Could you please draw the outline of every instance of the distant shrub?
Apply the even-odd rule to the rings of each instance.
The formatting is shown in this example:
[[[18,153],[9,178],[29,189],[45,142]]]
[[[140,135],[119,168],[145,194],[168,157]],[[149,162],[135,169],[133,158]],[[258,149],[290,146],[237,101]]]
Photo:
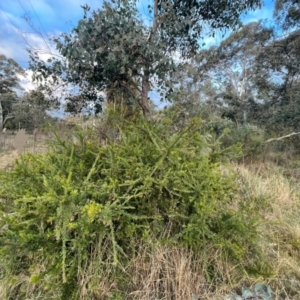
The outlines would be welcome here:
[[[228,140],[226,141],[230,144],[233,144],[238,142],[242,143],[243,154],[244,158],[251,157],[255,157],[263,152],[265,145],[264,146],[265,136],[264,132],[262,129],[255,125],[249,124],[245,124],[240,126],[234,130],[233,129],[227,138]]]
[[[208,249],[218,249],[226,260],[240,262],[247,256],[255,257],[257,249],[257,216],[244,201],[236,198],[235,173],[222,162],[226,153],[211,143],[211,135],[199,134],[202,129],[198,122],[192,121],[183,129],[175,133],[168,129],[168,123],[163,120],[155,125],[138,119],[130,123],[113,123],[121,138],[102,147],[95,132],[82,130],[77,132],[76,144],[69,138],[62,139],[58,134],[49,153],[41,155],[25,154],[17,162],[12,171],[0,173],[0,250],[1,280],[8,280],[7,299],[26,299],[29,292],[35,295],[39,293],[46,299],[80,299],[80,278],[90,267],[89,263],[97,258],[102,273],[108,265],[118,269],[119,275],[116,285],[124,285],[129,278],[125,271],[126,262],[138,249],[139,241],[150,242],[156,240],[163,244],[180,245],[193,250],[196,255],[209,256]],[[212,277],[218,275],[212,259],[207,261],[208,272]],[[94,284],[87,287],[92,299],[98,299],[93,292]]]
[[[242,145],[243,158],[254,157],[262,153],[265,147],[264,143],[265,139],[265,135],[264,130],[257,126],[248,123],[244,124],[238,125],[232,121],[232,120],[215,115],[213,115],[205,124],[206,129],[209,130],[216,135],[217,139],[221,137],[221,145],[226,148],[239,143]],[[224,135],[224,131],[228,133]]]
[[[206,130],[210,130],[211,132],[215,133],[218,138],[224,131],[226,129],[234,130],[238,126],[233,121],[227,118],[224,118],[220,116],[216,115],[211,115],[206,119],[205,124]]]

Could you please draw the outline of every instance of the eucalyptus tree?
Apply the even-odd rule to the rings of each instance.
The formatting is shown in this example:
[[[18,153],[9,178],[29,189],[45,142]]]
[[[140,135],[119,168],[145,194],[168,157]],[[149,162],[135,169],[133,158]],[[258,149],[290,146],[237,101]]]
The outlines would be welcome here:
[[[282,131],[287,132],[290,130],[300,130],[300,62],[300,29],[289,32],[285,36],[277,38],[264,48],[256,58],[255,66],[256,82],[261,98],[263,98],[269,115],[265,120],[269,127],[278,132]]]
[[[264,46],[270,43],[274,33],[272,28],[267,27],[260,21],[258,22],[253,22],[243,26],[239,31],[232,33],[229,37],[222,41],[220,45],[211,47],[198,53],[197,58],[199,68],[199,72],[203,74],[203,78],[210,79],[214,87],[217,94],[212,99],[222,112],[223,115],[232,119],[237,123],[244,123],[251,121],[252,117],[258,118],[260,112],[259,108],[261,104],[256,84],[257,70],[255,67],[257,57],[261,51],[264,51]]]
[[[275,26],[267,26],[260,21],[247,24],[238,31],[233,33],[217,47],[212,47],[207,50],[200,51],[197,56],[199,71],[203,76],[201,77],[211,79],[217,92],[214,101],[219,110],[223,111],[223,116],[229,117],[237,123],[248,122],[263,126],[270,132],[279,133],[285,133],[291,130],[300,130],[300,109],[300,33],[300,29],[291,28],[283,33],[277,30]]]
[[[47,80],[53,84],[58,83],[65,86],[76,86],[76,92],[81,94],[83,103],[90,101],[100,101],[99,92],[109,89],[121,90],[131,102],[138,104],[146,118],[150,117],[149,102],[150,104],[149,93],[153,86],[157,87],[161,97],[170,100],[173,86],[172,75],[177,65],[175,56],[182,58],[189,58],[199,50],[199,39],[208,33],[214,35],[215,30],[237,28],[240,23],[239,19],[240,15],[250,9],[255,9],[261,6],[261,0],[183,0],[157,0],[149,1],[148,10],[151,21],[147,23],[139,14],[136,1],[121,1],[116,2],[104,2],[102,8],[89,14],[89,6],[83,6],[84,16],[71,33],[63,34],[54,40],[62,59],[52,59],[48,62],[41,61],[35,53],[31,53],[31,68],[35,71],[34,79],[44,82],[43,86],[47,88]]]
[[[18,96],[16,92],[17,89],[22,90],[22,88],[20,85],[18,75],[24,75],[24,71],[17,62],[10,58],[8,58],[4,55],[0,53],[0,130],[2,131],[4,123],[14,117],[11,110],[13,102],[18,101]]]

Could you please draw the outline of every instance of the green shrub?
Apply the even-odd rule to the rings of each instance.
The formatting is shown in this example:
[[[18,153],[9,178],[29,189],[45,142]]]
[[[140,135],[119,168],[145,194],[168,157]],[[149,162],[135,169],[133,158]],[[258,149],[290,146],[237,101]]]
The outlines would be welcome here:
[[[17,161],[12,171],[0,173],[0,250],[1,280],[7,282],[8,290],[5,295],[6,299],[27,299],[29,293],[43,295],[43,299],[78,299],[82,297],[81,276],[90,269],[89,261],[98,261],[99,266],[97,274],[93,271],[86,288],[93,299],[100,299],[93,292],[95,281],[103,272],[117,284],[115,293],[119,294],[118,289],[126,289],[131,276],[126,273],[126,262],[138,248],[139,241],[150,242],[156,239],[160,243],[180,245],[194,250],[195,254],[205,257],[210,249],[219,249],[226,260],[242,262],[245,257],[256,253],[257,234],[256,229],[257,217],[242,200],[236,198],[235,173],[225,164],[226,152],[218,152],[216,145],[211,145],[211,135],[200,134],[201,125],[193,120],[185,129],[175,133],[169,130],[169,123],[164,119],[156,125],[138,119],[133,123],[113,123],[121,138],[102,147],[98,141],[97,132],[78,131],[76,145],[70,138],[63,139],[57,134],[56,141],[48,153],[43,155],[25,154]],[[207,275],[217,276],[213,260],[209,260]]]
[[[211,131],[216,137],[220,139],[222,146],[226,148],[239,143],[242,145],[243,158],[252,158],[262,153],[265,147],[264,142],[266,140],[264,131],[260,128],[258,126],[247,123],[246,124],[238,125],[232,121],[232,120],[215,115],[212,115],[205,125],[206,129]],[[228,133],[224,135],[224,131]]]
[[[264,132],[262,129],[255,125],[249,124],[245,124],[235,129],[237,130],[232,130],[231,134],[227,136],[230,137],[229,141],[227,142],[231,143],[229,144],[238,142],[242,143],[243,147],[243,154],[244,158],[251,158],[256,157],[263,152],[265,145],[264,146],[265,136]]]

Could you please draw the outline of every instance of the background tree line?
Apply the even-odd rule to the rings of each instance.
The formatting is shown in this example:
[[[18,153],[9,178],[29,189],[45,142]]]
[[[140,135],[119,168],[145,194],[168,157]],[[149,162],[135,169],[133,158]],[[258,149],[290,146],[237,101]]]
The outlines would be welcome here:
[[[60,103],[51,101],[38,89],[25,92],[20,83],[20,76],[24,76],[25,71],[16,61],[1,54],[0,57],[0,128],[1,132],[4,128],[11,129],[17,129],[20,127],[32,131],[52,119],[48,113],[47,115],[47,110],[56,109]]]
[[[294,131],[299,131],[300,85],[300,56],[299,3],[295,1],[276,1],[273,22],[260,21],[247,24],[224,40],[220,44],[198,52],[193,58],[192,62],[187,63],[178,75],[179,84],[176,102],[182,106],[192,115],[202,115],[208,117],[214,115],[231,120],[236,128],[249,124],[256,125],[265,130],[267,134],[273,136],[285,134]]]
[[[125,111],[124,116],[128,116],[134,111],[140,111],[148,120],[155,112],[148,92],[155,90],[159,91],[159,98],[171,102],[167,109],[180,111],[176,118],[202,117],[207,120],[208,127],[213,127],[216,133],[221,133],[223,127],[242,128],[255,126],[271,137],[299,131],[300,72],[299,5],[298,1],[276,0],[272,20],[263,20],[240,26],[239,15],[248,8],[260,7],[260,2],[236,2],[224,1],[219,4],[217,10],[207,2],[188,2],[181,6],[179,3],[154,1],[148,8],[153,17],[151,25],[147,26],[143,23],[135,6],[134,2],[106,3],[96,12],[89,13],[89,6],[83,6],[84,17],[73,30],[54,39],[60,56],[51,58],[46,62],[40,59],[37,51],[31,51],[30,67],[33,71],[33,80],[39,83],[39,89],[21,96],[14,90],[21,89],[16,76],[24,71],[11,59],[1,56],[1,123],[13,128],[21,121],[27,128],[34,128],[48,119],[46,110],[57,108],[62,97],[66,100],[65,111],[77,115],[93,104],[95,114],[101,113],[104,97],[115,108],[121,108]],[[209,35],[214,36],[216,30],[227,28],[236,29],[217,46],[201,49],[199,40],[203,37],[204,26],[210,25]],[[230,15],[235,16],[229,19],[225,17],[225,3]],[[54,93],[59,85],[61,94]],[[180,59],[174,59],[176,54]]]

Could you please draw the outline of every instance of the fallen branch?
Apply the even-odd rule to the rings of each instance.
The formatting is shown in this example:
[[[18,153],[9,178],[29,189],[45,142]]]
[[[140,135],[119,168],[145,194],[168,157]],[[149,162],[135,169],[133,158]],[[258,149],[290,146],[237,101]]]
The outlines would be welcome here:
[[[283,140],[283,139],[291,137],[296,135],[300,135],[300,132],[295,133],[294,131],[293,133],[291,133],[287,135],[277,138],[273,138],[266,141],[265,142],[265,143],[269,143],[270,142]]]

